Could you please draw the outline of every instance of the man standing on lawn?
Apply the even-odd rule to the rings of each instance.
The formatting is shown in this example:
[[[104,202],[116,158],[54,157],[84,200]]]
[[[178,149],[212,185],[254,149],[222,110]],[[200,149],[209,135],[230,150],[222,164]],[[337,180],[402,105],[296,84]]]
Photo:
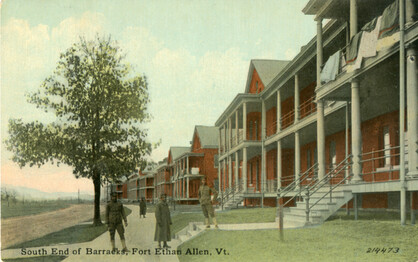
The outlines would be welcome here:
[[[212,205],[214,201],[212,200],[211,199],[211,194],[213,194],[213,199],[216,200],[218,196],[218,192],[214,189],[208,186],[205,178],[204,176],[201,180],[201,185],[198,192],[199,197],[199,201],[201,205],[202,210],[205,217],[205,220],[206,228],[210,228],[210,224],[209,217],[210,216],[215,226],[215,228],[218,228],[217,220],[216,219],[214,209]]]
[[[168,205],[166,201],[167,196],[165,195],[167,194],[161,194],[160,199],[160,200],[156,206],[155,209],[156,226],[155,230],[154,241],[158,241],[158,248],[161,248],[161,242],[163,242],[163,248],[170,248],[170,246],[168,246],[167,242],[171,240],[171,234],[170,225],[172,225],[171,217]]]
[[[112,251],[116,251],[115,244],[115,231],[116,229],[121,239],[122,247],[123,247],[122,252],[127,252],[128,250],[126,246],[124,234],[124,228],[122,223],[122,219],[124,220],[126,228],[128,225],[127,220],[124,209],[123,204],[117,201],[117,196],[116,192],[111,192],[111,201],[107,204],[106,211],[106,224],[108,225],[108,229],[110,233],[110,238],[112,247]]]

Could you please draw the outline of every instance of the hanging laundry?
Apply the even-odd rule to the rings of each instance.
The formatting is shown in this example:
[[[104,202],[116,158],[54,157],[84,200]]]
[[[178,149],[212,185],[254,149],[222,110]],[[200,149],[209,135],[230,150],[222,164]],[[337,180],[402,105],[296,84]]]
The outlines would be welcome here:
[[[341,51],[339,50],[331,56],[330,56],[321,72],[320,79],[322,84],[323,83],[327,83],[327,82],[335,80],[337,73],[338,75],[340,61]]]
[[[363,31],[360,31],[352,38],[348,47],[347,54],[346,53],[347,72],[351,72],[354,71],[353,66],[357,58],[358,54],[358,50],[360,43],[361,37],[363,33]]]
[[[379,39],[381,39],[390,35],[394,33],[399,30],[399,2],[400,1],[396,0],[394,2],[385,9],[382,15],[382,19],[381,26],[379,33]]]
[[[399,4],[397,0],[387,7],[384,11],[382,15],[382,19],[381,26],[379,34],[379,39],[377,43],[377,52],[388,48],[392,46],[399,41],[400,37],[399,28]]]
[[[361,68],[363,58],[366,58],[376,56],[377,52],[376,50],[377,46],[378,36],[380,28],[381,22],[381,15],[368,23],[362,28],[363,33],[360,42],[357,58],[354,63],[350,69],[350,71]],[[366,31],[370,29],[372,31]]]

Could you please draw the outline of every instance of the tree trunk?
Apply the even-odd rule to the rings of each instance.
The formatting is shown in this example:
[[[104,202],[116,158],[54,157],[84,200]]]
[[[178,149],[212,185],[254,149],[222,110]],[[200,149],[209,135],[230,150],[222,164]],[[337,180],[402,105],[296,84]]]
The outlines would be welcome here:
[[[93,176],[94,192],[95,192],[94,199],[94,213],[93,226],[98,226],[102,225],[102,222],[100,216],[100,193],[101,185],[100,176],[96,175]]]

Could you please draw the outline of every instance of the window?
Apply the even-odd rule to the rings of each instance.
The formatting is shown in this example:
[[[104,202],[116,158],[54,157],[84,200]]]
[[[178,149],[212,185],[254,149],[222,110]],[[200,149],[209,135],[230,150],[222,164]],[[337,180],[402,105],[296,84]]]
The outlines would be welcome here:
[[[253,140],[258,140],[258,125],[257,121],[258,120],[254,121],[255,136],[255,139]]]
[[[253,140],[253,121],[250,121],[249,124],[249,139],[252,140]]]
[[[258,81],[256,81],[255,85],[256,89],[256,93],[259,93],[259,88]]]
[[[330,149],[329,153],[330,159],[329,158],[330,167],[333,168],[335,167],[337,163],[336,162],[336,143],[335,141],[331,141],[330,144]]]
[[[258,186],[259,174],[259,161],[257,158],[256,165],[256,174],[255,181],[256,179],[255,184],[256,191],[257,191],[259,190]]]
[[[385,166],[389,166],[390,164],[390,146],[391,148],[390,141],[390,136],[389,127],[387,126],[383,128],[383,147],[384,153],[383,151],[384,157],[384,164]]]
[[[307,151],[307,169],[308,169],[312,166],[311,163],[311,151],[309,148]]]
[[[217,154],[215,155],[214,156],[214,167],[217,168],[219,167],[219,162],[218,164],[219,158],[218,154]]]
[[[253,165],[254,164],[250,163],[250,166],[249,171],[250,169],[249,176],[250,174],[249,178],[249,181],[252,186],[253,182]]]

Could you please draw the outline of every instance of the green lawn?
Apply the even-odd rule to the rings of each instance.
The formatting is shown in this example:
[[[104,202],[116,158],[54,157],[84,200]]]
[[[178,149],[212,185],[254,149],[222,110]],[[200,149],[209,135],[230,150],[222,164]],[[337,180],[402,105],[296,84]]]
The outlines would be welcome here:
[[[251,223],[274,222],[276,209],[274,208],[249,208],[245,209],[236,209],[226,212],[220,212],[216,213],[217,220],[219,224],[228,224]],[[189,224],[189,222],[204,222],[204,217],[202,212],[198,212],[194,213],[181,213],[172,216],[173,227],[172,225],[171,231],[174,233],[178,232]]]
[[[35,247],[48,246],[63,243],[71,244],[84,242],[91,241],[102,234],[107,231],[107,226],[104,224],[100,226],[93,226],[90,224],[84,224],[80,225],[76,225],[44,236],[43,237],[21,243],[17,244],[8,248],[24,248]],[[127,216],[132,212],[130,208],[124,207]]]
[[[71,204],[71,202],[63,201],[52,201],[26,202],[23,204],[22,202],[12,203],[7,204],[7,202],[3,201],[1,203],[1,218],[3,219],[13,217],[32,215],[56,210],[69,207]]]
[[[279,232],[275,230],[228,231],[216,230],[210,230],[180,246],[183,255],[179,256],[180,261],[230,261],[418,261],[417,245],[418,235],[418,226],[401,226],[399,220],[399,214],[390,213],[382,216],[370,213],[360,214],[359,220],[354,221],[351,216],[345,216],[344,212],[340,212],[330,220],[319,226],[301,229],[288,229],[284,231],[284,241],[279,241]],[[213,255],[184,255],[188,248],[206,249]],[[224,248],[229,255],[217,255],[216,249]],[[379,248],[379,252],[372,251],[374,247]]]

